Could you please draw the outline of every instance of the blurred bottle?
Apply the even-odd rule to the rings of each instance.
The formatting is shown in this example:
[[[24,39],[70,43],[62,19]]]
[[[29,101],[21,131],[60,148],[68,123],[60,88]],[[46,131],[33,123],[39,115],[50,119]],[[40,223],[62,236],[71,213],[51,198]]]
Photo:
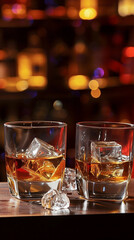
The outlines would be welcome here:
[[[19,76],[21,80],[25,80],[29,82],[28,83],[29,87],[36,88],[43,88],[47,86],[47,58],[45,53],[40,46],[40,40],[37,34],[35,33],[31,33],[28,40],[28,47],[18,54],[17,60],[18,66],[18,76]]]

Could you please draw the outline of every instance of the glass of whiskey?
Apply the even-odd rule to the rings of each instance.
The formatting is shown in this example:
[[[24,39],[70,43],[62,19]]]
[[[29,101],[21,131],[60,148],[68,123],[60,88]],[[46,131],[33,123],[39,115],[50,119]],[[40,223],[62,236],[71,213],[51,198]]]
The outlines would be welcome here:
[[[126,123],[106,122],[80,122],[76,124],[76,136],[75,157],[76,179],[78,191],[81,196],[82,197],[89,200],[102,200],[121,201],[127,199],[127,194],[128,184],[130,180],[131,176],[133,159],[134,151],[134,125]]]
[[[5,144],[5,152],[6,170],[9,189],[12,195],[19,199],[36,201],[40,200],[45,193],[51,189],[57,190],[61,190],[62,186],[65,168],[66,150],[67,124],[62,122],[50,121],[18,121],[16,122],[8,122],[4,124]]]

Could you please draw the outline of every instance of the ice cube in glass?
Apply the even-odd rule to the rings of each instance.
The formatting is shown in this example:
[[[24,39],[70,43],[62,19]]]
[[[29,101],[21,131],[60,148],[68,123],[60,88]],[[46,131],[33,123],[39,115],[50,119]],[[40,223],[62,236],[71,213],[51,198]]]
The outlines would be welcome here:
[[[121,161],[122,159],[122,146],[116,142],[114,141],[94,141],[96,142],[91,142],[91,158],[94,160],[92,161],[105,162],[109,161],[107,162],[113,161],[111,162],[117,161]]]
[[[26,151],[26,156],[28,159],[33,158],[33,159],[39,157],[47,156],[48,157],[53,157],[53,156],[55,157],[59,155],[60,154],[53,146],[42,140],[38,138],[34,138],[31,143],[27,150]]]
[[[9,123],[5,124],[6,140],[6,152],[5,156],[6,164],[7,177],[10,191],[11,191],[12,195],[20,199],[25,199],[27,200],[32,199],[36,200],[41,199],[44,193],[45,193],[51,189],[62,190],[62,185],[65,167],[66,143],[66,124],[58,122],[54,122],[50,121],[46,122],[44,121],[40,122],[36,121],[30,121],[28,122],[17,122]],[[8,136],[10,136],[10,147],[12,151],[9,151],[9,145]]]

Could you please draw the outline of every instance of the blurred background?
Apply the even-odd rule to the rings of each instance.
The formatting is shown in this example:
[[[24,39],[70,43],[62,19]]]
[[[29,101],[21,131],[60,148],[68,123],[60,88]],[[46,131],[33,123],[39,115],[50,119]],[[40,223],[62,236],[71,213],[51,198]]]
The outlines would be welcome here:
[[[6,181],[4,155],[4,132],[3,125],[5,121],[26,120],[55,120],[67,122],[68,126],[67,157],[67,166],[74,167],[75,127],[76,122],[87,120],[99,120],[129,122],[134,123],[134,0],[128,0],[37,0],[1,0],[0,3],[0,160],[0,181]]]

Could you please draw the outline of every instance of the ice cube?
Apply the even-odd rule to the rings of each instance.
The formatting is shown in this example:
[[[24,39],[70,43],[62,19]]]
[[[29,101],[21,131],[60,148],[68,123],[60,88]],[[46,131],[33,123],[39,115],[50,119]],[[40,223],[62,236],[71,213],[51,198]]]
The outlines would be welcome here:
[[[99,177],[101,173],[101,169],[100,169],[99,165],[95,164],[91,164],[91,174],[96,178],[98,178]]]
[[[52,189],[50,190],[46,193],[44,195],[41,200],[41,202],[42,206],[46,209],[49,209],[56,210],[68,208],[70,205],[70,201],[67,195],[67,194],[64,193],[60,191],[57,191]]]
[[[91,156],[92,158],[91,162],[97,161],[100,162],[110,162],[121,161],[122,159],[122,146],[116,142],[114,141],[94,141],[96,142],[91,142]]]
[[[35,137],[26,151],[26,157],[29,159],[34,159],[40,157],[56,157],[60,155],[60,153],[51,145],[46,142],[43,141],[43,140],[36,138]]]
[[[77,189],[76,178],[76,173],[75,169],[67,168],[65,168],[64,178],[63,181],[63,185],[62,190],[67,191],[65,190],[69,191],[72,191]]]
[[[98,178],[100,176],[101,172],[100,162],[98,161],[99,160],[94,157],[92,157],[91,160],[91,174],[96,178]]]
[[[39,169],[38,167],[37,173],[38,172],[47,179],[50,179],[55,170],[55,168],[52,162],[48,161],[49,160],[44,160],[43,165],[43,167],[42,165]]]

